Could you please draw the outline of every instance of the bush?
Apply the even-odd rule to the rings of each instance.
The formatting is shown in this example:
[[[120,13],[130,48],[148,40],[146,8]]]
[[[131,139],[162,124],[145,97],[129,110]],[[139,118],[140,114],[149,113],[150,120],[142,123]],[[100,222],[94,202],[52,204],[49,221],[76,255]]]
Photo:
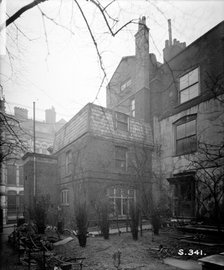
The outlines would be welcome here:
[[[136,205],[131,205],[130,208],[130,212],[131,224],[131,228],[132,236],[134,240],[138,240],[138,234],[139,218],[139,214],[140,214],[139,210]]]
[[[37,227],[38,233],[43,234],[44,234],[46,226],[46,222],[48,207],[49,209],[50,200],[48,195],[44,196],[44,195],[42,196],[37,198],[34,203],[34,207],[32,215],[34,222],[35,223]]]
[[[154,210],[152,214],[152,218],[151,222],[153,227],[153,231],[155,235],[159,235],[159,230],[161,226],[161,223],[160,214],[158,210]]]
[[[76,224],[78,232],[77,235],[79,241],[79,245],[82,247],[85,247],[86,245],[87,236],[88,230],[88,216],[86,206],[85,204],[80,204],[76,209],[75,216],[76,220]]]
[[[100,205],[99,214],[99,224],[101,232],[104,238],[105,239],[109,239],[109,210],[108,203],[102,203],[101,207]]]

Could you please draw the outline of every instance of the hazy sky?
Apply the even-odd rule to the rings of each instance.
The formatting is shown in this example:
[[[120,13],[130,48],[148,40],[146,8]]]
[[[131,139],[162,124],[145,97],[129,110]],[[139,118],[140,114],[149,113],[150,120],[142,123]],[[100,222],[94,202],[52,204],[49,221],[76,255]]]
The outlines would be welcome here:
[[[95,100],[97,94],[100,86],[103,74],[100,68],[96,51],[85,24],[73,0],[50,0],[40,5],[41,9],[51,18],[54,18],[59,26],[53,23],[50,19],[42,18],[40,10],[36,7],[28,11],[17,20],[15,25],[9,26],[7,30],[7,54],[1,57],[1,81],[3,85],[7,111],[13,113],[13,106],[19,106],[29,109],[29,116],[32,117],[32,103],[36,102],[37,119],[44,120],[44,110],[53,106],[57,111],[57,121],[61,118],[68,120],[82,108],[86,103],[95,101],[95,104],[106,106],[106,92],[105,87],[118,64],[122,56],[133,55],[135,50],[134,43],[134,35],[137,30],[137,23],[130,24],[115,37],[110,35],[99,11],[89,1],[79,0],[83,8],[99,47],[107,75],[107,79]],[[118,0],[108,7],[108,12],[114,17],[119,18],[118,28],[131,19],[137,19],[141,16],[146,16],[147,24],[150,29],[150,51],[156,54],[158,60],[162,62],[162,51],[165,41],[168,37],[167,20],[171,18],[173,36],[182,42],[185,41],[188,45],[224,19],[224,1],[181,1],[168,1]],[[30,0],[7,0],[7,14],[11,15],[23,5],[32,1]],[[110,3],[105,0],[101,3]]]

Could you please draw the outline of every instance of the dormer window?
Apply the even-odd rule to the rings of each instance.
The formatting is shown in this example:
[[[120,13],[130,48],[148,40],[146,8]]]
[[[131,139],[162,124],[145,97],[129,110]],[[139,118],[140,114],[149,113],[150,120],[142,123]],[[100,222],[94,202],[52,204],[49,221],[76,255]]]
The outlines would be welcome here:
[[[129,127],[128,123],[129,119],[128,115],[124,114],[125,113],[116,112],[116,120],[115,125],[116,129],[124,131],[128,131],[128,125]]]
[[[129,79],[127,80],[121,84],[120,89],[122,91],[123,91],[129,87],[130,87],[132,83],[131,79]]]
[[[198,96],[199,94],[199,68],[195,68],[197,69],[192,70],[180,78],[180,104],[181,104],[190,100]]]

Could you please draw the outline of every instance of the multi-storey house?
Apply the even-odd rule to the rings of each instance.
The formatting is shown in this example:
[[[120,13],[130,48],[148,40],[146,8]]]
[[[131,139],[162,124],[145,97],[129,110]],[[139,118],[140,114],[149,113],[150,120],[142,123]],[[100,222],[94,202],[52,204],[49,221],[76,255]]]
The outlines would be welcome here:
[[[150,53],[149,46],[149,32],[144,16],[139,22],[138,32],[135,36],[136,44],[136,52],[134,56],[123,57],[112,77],[107,88],[107,107],[122,111],[151,124],[154,142],[154,148],[152,162],[152,172],[162,184],[169,192],[173,216],[189,218],[205,214],[210,215],[214,209],[215,205],[220,204],[223,199],[223,164],[224,106],[223,100],[224,48],[224,22],[220,23],[188,46],[172,38],[171,23],[169,19],[169,39],[165,43],[165,47],[163,51],[164,63],[159,63],[156,59],[155,55]],[[212,195],[216,187],[216,198]],[[211,182],[206,176],[209,172]],[[214,163],[218,155],[219,161]]]

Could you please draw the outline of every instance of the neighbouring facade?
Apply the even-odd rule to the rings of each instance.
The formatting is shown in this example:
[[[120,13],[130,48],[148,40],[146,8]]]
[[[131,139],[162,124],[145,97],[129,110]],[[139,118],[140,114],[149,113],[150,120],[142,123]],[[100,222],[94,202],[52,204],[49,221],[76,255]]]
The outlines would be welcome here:
[[[0,189],[1,195],[1,206],[3,210],[3,223],[15,223],[17,219],[23,217],[24,211],[24,183],[23,164],[22,157],[25,153],[21,149],[17,148],[11,155],[7,156],[5,160],[2,164],[1,171],[1,182]],[[41,153],[46,155],[50,155],[49,148],[53,146],[54,135],[57,130],[66,122],[63,120],[56,122],[56,113],[53,107],[45,111],[45,121],[35,121],[36,145],[36,153]],[[18,136],[21,140],[27,147],[26,151],[33,151],[33,120],[28,118],[28,110],[23,108],[15,107],[14,110],[14,115],[8,115],[8,118],[12,121],[11,125],[16,133],[18,133]],[[18,126],[14,126],[13,122],[17,123],[18,120]],[[5,136],[9,136],[6,133]]]
[[[210,172],[210,185],[215,189],[214,182],[218,182],[217,196],[220,204],[222,200],[223,181],[223,166],[224,108],[223,96],[224,86],[224,22],[222,22],[188,46],[172,38],[171,24],[169,20],[169,40],[167,40],[163,51],[164,63],[159,63],[154,55],[150,53],[149,44],[149,32],[144,16],[139,22],[138,32],[135,36],[136,44],[136,52],[134,56],[123,57],[112,77],[107,88],[107,107],[127,113],[150,124],[152,129],[154,148],[152,162],[152,171],[168,190],[171,201],[172,214],[176,217],[189,218],[210,213],[216,202],[216,198],[205,199],[210,191],[205,188],[208,178],[204,175]],[[214,165],[215,155],[219,155],[219,162]],[[206,152],[210,156],[210,160],[206,161]],[[216,170],[211,168],[216,165]]]
[[[150,182],[151,172],[151,164],[152,136],[150,126],[146,123],[138,120],[125,114],[92,104],[88,104],[56,133],[54,144],[54,154],[58,159],[58,194],[60,194],[58,204],[60,211],[60,215],[63,219],[65,226],[71,225],[74,221],[75,206],[81,202],[87,203],[89,207],[90,220],[97,220],[96,213],[96,209],[98,204],[103,202],[104,197],[110,200],[111,210],[111,217],[117,217],[120,219],[127,217],[131,202],[136,202],[141,199],[138,194],[143,187],[147,188]]]

